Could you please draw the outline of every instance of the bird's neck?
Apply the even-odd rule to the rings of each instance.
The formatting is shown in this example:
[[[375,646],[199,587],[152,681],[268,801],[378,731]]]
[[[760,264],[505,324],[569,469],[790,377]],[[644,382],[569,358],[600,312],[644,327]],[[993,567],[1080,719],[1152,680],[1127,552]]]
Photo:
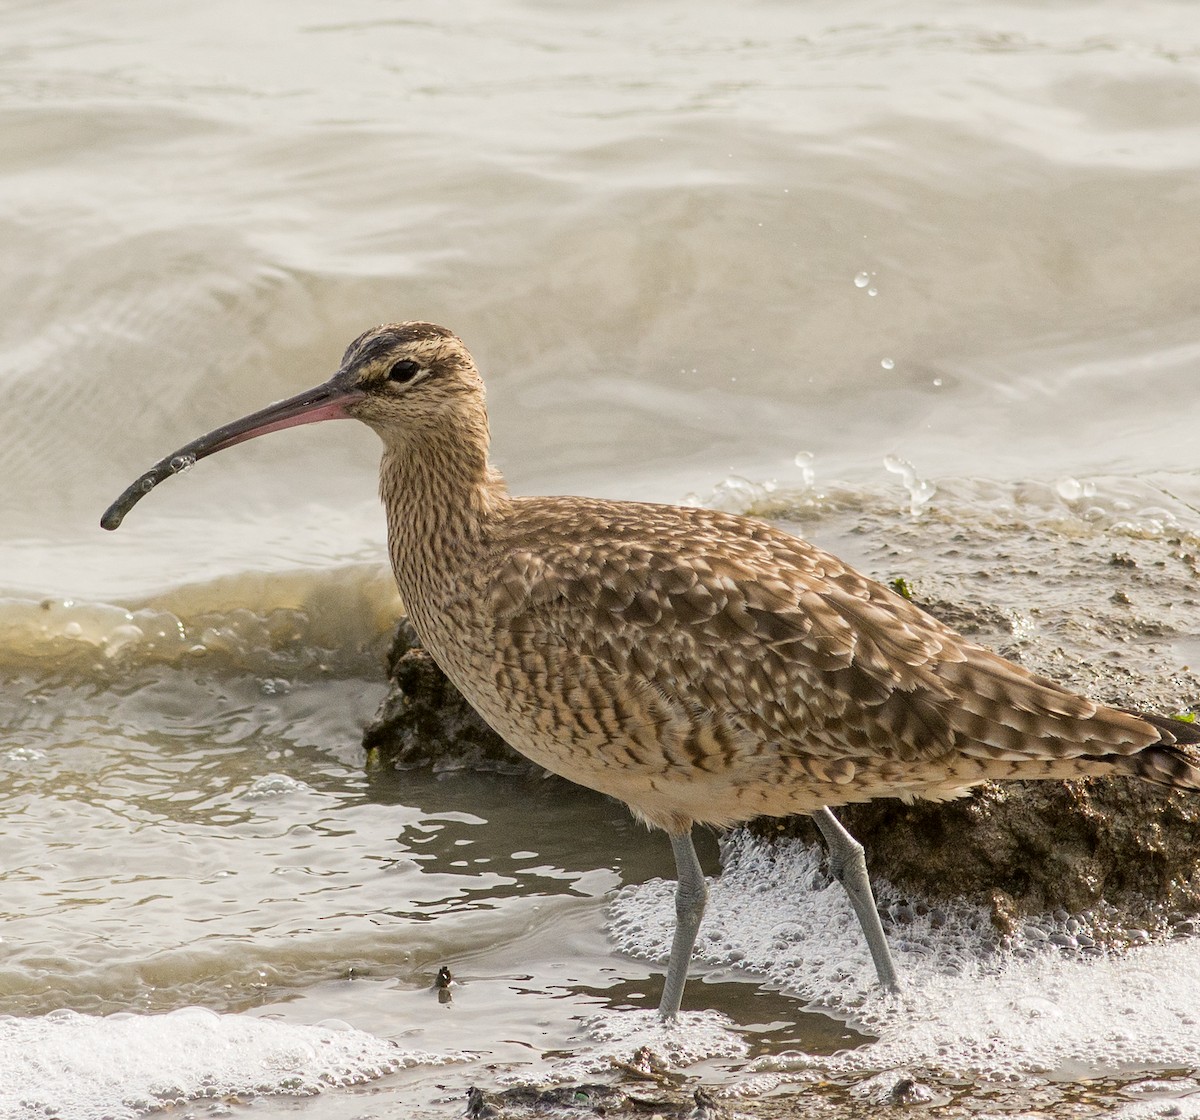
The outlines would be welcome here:
[[[381,461],[380,492],[386,512],[391,560],[399,588],[410,614],[419,613],[421,601],[432,601],[452,592],[487,537],[489,523],[506,510],[511,502],[502,476],[489,464],[486,434],[470,442],[434,435],[409,438],[401,444],[387,444]]]

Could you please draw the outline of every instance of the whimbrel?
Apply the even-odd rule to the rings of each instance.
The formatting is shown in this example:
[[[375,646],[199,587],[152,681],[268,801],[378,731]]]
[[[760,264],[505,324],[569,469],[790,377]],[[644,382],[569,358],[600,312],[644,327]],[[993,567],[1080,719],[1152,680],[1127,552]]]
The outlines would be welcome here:
[[[384,442],[380,477],[394,574],[410,620],[430,654],[486,721],[518,751],[552,772],[625,801],[639,818],[668,832],[678,869],[677,924],[659,1011],[665,1020],[677,1014],[707,892],[690,834],[695,822],[726,826],[760,815],[812,814],[830,846],[831,863],[859,915],[881,983],[894,988],[897,979],[867,877],[862,848],[838,823],[828,807],[883,797],[948,799],[987,779],[1050,779],[1125,772],[1166,786],[1200,788],[1200,773],[1186,744],[1200,742],[1196,727],[1108,708],[1039,677],[958,635],[904,599],[814,546],[758,520],[703,509],[572,497],[512,497],[490,462],[484,386],[469,352],[449,330],[411,321],[370,329],[350,344],[334,377],[318,387],[217,429],[158,462],[111,506],[100,523],[113,530],[144,493],[194,461],[267,432],[326,419],[355,417],[374,429]]]

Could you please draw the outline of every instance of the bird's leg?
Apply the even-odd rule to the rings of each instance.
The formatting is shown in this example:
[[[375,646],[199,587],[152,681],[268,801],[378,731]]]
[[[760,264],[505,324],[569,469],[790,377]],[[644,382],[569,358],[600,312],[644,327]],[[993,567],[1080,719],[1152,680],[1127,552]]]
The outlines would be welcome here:
[[[890,991],[899,991],[899,985],[896,970],[880,919],[867,872],[863,846],[844,828],[827,806],[810,814],[822,834],[828,847],[830,870],[845,890],[858,918],[873,960],[881,986]]]
[[[674,1019],[678,1013],[688,972],[690,960],[705,908],[708,892],[689,829],[686,833],[671,834],[670,838],[677,868],[676,925],[664,988],[659,1007],[659,1015],[665,1022]]]

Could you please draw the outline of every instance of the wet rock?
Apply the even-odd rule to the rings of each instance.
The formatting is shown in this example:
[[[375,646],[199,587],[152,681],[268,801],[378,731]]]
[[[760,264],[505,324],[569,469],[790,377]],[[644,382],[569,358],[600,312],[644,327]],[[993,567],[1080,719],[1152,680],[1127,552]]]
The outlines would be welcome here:
[[[694,1107],[688,1115],[688,1120],[727,1120],[728,1113],[722,1108],[710,1091],[700,1087],[694,1090],[693,1097]]]
[[[514,1120],[520,1118],[594,1116],[611,1117],[658,1116],[665,1120],[723,1120],[724,1114],[705,1090],[698,1089],[690,1097],[680,1092],[668,1092],[651,1099],[627,1092],[616,1086],[601,1084],[561,1085],[560,1086],[520,1085],[497,1092],[488,1092],[473,1086],[468,1090],[466,1116],[471,1120]]]
[[[401,620],[386,661],[390,688],[373,721],[365,727],[363,740],[371,765],[398,769],[430,767],[436,770],[471,769],[509,773],[546,773],[543,769],[512,750],[477,714],[424,650],[407,620]]]
[[[492,1098],[493,1094],[488,1094],[477,1087],[473,1086],[467,1090],[467,1108],[465,1114],[471,1120],[490,1120],[501,1115],[501,1111]]]
[[[453,998],[451,987],[454,982],[450,969],[446,966],[441,966],[435,979],[434,985],[439,1003],[446,1004],[452,1002]]]
[[[1060,782],[988,783],[961,800],[945,803],[881,801],[839,809],[839,817],[863,843],[872,875],[888,879],[897,888],[927,897],[967,897],[990,904],[998,932],[1013,932],[1017,915],[1040,913],[1059,908],[1078,913],[1104,899],[1130,916],[1146,916],[1166,908],[1200,914],[1200,795],[1165,790],[1127,777]],[[799,834],[817,843],[817,831],[802,818],[781,823],[758,821],[752,828],[779,836]]]
[[[906,1077],[901,1079],[893,1086],[889,1095],[889,1103],[900,1106],[909,1106],[930,1103],[934,1098],[933,1093],[929,1087],[911,1078]]]

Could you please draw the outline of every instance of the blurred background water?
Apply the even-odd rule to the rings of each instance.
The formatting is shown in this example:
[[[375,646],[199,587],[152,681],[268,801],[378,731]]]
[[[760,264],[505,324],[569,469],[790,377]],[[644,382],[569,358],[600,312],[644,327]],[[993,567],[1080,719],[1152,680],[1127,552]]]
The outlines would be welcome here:
[[[381,658],[396,612],[375,491],[375,438],[354,424],[323,425],[245,445],[168,483],[111,536],[96,524],[105,505],[150,462],[205,430],[328,377],[349,339],[376,322],[420,317],[450,325],[474,350],[489,385],[495,457],[517,492],[572,492],[745,507],[769,495],[807,495],[811,537],[886,577],[854,511],[884,511],[918,556],[922,514],[997,533],[1016,554],[1039,525],[1098,541],[1200,533],[1196,237],[1200,222],[1200,19],[1186,2],[662,2],[598,5],[510,0],[352,0],[164,5],[130,0],[6,2],[0,54],[0,525],[0,1012],[10,1033],[62,1008],[90,1014],[171,1011],[191,1004],[307,1025],[330,1018],[425,1051],[471,1050],[502,1066],[564,1047],[588,1008],[654,1004],[654,970],[615,951],[605,933],[605,900],[616,887],[670,872],[669,851],[606,801],[488,775],[364,775],[358,733],[382,696]],[[736,975],[699,989],[769,1051],[835,1049],[862,1037]],[[427,990],[440,964],[468,980],[449,1011]],[[1200,652],[1177,642],[1176,664]]]

